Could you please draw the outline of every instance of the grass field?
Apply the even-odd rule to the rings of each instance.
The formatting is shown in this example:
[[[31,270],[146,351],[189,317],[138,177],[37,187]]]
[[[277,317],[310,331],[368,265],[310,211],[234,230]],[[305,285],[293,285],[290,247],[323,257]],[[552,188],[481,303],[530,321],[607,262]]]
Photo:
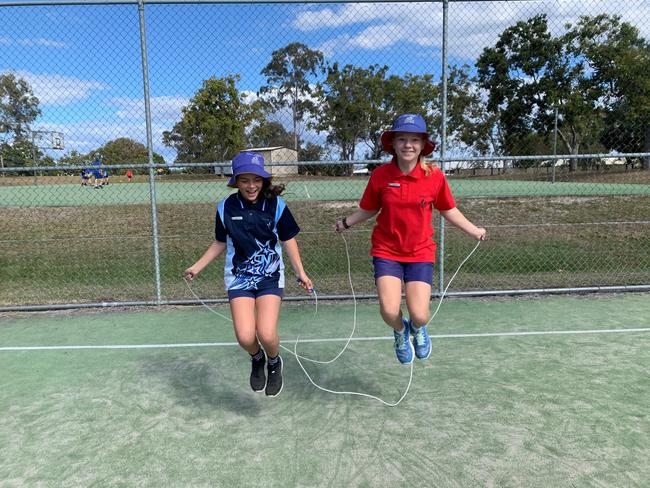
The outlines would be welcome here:
[[[561,187],[540,182],[486,181],[480,178],[452,180],[460,208],[470,219],[488,228],[490,240],[483,244],[455,280],[452,290],[468,290],[650,284],[650,234],[647,229],[650,212],[650,185],[614,183],[563,183]],[[0,197],[15,203],[0,214],[3,235],[0,241],[0,305],[147,300],[155,299],[151,209],[141,201],[147,198],[148,186],[144,183],[115,183],[99,191],[64,182],[60,185],[39,181],[37,185],[0,185]],[[365,180],[361,178],[350,180],[330,179],[320,188],[316,182],[300,179],[288,183],[286,197],[302,229],[299,239],[304,262],[321,294],[349,294],[346,251],[343,241],[331,231],[335,219],[352,211]],[[180,276],[182,271],[200,255],[212,238],[214,203],[229,191],[220,183],[178,181],[158,185],[160,200],[158,214],[162,298],[167,301],[193,298]],[[368,249],[371,223],[367,223],[346,234],[352,263],[352,277],[356,293],[374,293]],[[452,228],[446,232],[445,268],[447,279],[474,244]],[[223,298],[221,263],[215,263],[196,281],[196,290],[202,297]],[[549,186],[565,194],[552,196],[535,194],[536,185]],[[638,195],[612,195],[612,190],[622,188]],[[286,290],[290,296],[301,292],[291,282]],[[307,183],[310,200],[303,197]],[[320,192],[323,201],[312,198]],[[529,196],[512,196],[527,191]],[[484,196],[501,192],[499,197]]]
[[[0,207],[32,206],[37,207],[128,205],[135,204],[147,204],[151,200],[149,183],[118,184],[98,190],[76,184],[67,183],[27,185],[0,185]],[[471,179],[449,179],[453,194],[458,198],[495,198],[564,196],[650,195],[650,185],[625,183],[591,183],[526,181]],[[357,200],[366,186],[367,178],[357,177],[346,179],[305,179],[287,182],[287,190],[284,195],[288,201],[326,201]],[[217,202],[233,191],[222,184],[217,184],[213,181],[194,181],[186,182],[160,179],[156,186],[156,201],[161,204],[179,204]]]

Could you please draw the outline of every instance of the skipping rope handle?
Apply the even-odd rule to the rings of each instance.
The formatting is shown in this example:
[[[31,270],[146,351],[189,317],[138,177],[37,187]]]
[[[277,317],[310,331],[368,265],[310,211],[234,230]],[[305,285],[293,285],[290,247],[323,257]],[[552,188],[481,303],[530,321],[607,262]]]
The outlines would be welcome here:
[[[303,284],[305,282],[298,277],[297,276],[296,280],[299,285]],[[314,288],[310,288],[307,290],[310,294],[315,292],[315,290]]]

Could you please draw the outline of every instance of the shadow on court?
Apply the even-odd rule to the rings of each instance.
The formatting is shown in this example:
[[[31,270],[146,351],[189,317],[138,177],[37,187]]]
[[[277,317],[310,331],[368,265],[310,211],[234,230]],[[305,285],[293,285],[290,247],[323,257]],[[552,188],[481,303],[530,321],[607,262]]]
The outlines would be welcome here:
[[[139,367],[143,375],[156,378],[168,387],[168,392],[173,398],[175,402],[187,408],[195,408],[201,411],[211,410],[218,412],[224,409],[228,411],[247,416],[255,416],[259,414],[260,406],[257,402],[251,401],[252,392],[247,389],[247,377],[245,383],[233,381],[233,364],[238,358],[227,359],[215,357],[212,361],[204,357],[196,358],[189,356],[162,358],[157,359],[145,358],[140,362]],[[246,357],[240,357],[241,362],[246,362]]]

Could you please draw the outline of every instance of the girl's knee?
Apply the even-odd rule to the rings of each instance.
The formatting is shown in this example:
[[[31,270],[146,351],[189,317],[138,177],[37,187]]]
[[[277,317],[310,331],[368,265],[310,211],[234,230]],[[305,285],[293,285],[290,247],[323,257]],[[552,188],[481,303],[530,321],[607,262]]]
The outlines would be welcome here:
[[[241,347],[247,350],[254,346],[258,343],[257,338],[254,334],[236,334],[236,338],[238,342]]]
[[[395,309],[387,309],[382,307],[380,310],[380,313],[384,321],[388,324],[393,323],[400,318],[401,314],[401,310],[399,308]]]
[[[429,318],[427,314],[414,314],[409,317],[412,324],[417,327],[427,324]]]
[[[259,340],[266,349],[269,346],[273,346],[279,343],[279,337],[276,331],[258,331],[257,335]]]

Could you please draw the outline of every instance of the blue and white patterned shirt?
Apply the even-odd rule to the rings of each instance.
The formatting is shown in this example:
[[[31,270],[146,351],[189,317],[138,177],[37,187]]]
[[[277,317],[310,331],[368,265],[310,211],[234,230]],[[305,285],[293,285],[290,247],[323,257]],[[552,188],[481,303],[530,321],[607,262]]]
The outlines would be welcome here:
[[[285,282],[281,243],[295,237],[300,230],[284,199],[279,196],[266,199],[260,199],[254,204],[244,199],[236,192],[218,203],[215,226],[215,239],[227,244],[224,271],[224,282],[227,290],[261,290],[271,288],[284,288]]]

